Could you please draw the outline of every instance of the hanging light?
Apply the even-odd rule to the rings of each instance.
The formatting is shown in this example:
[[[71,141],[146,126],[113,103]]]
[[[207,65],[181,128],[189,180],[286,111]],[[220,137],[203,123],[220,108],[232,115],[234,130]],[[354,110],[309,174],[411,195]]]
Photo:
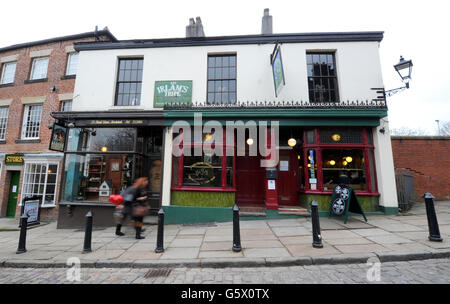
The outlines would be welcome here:
[[[107,147],[105,146],[104,145],[101,149],[102,152],[107,152]]]
[[[309,169],[311,166],[311,164],[306,165],[308,166]]]
[[[343,163],[344,167],[345,166],[348,164],[347,161],[344,160]]]
[[[349,163],[352,162],[352,157],[349,156],[344,159]]]
[[[334,160],[330,160],[329,164],[330,162],[330,165],[334,166],[336,163]]]
[[[290,138],[288,141],[288,145],[291,147],[294,147],[295,146],[297,142],[294,138]]]
[[[248,138],[246,142],[249,146],[253,145],[254,142],[252,138]]]
[[[339,134],[333,134],[332,136],[332,140],[336,142],[339,141],[340,141],[341,137]]]

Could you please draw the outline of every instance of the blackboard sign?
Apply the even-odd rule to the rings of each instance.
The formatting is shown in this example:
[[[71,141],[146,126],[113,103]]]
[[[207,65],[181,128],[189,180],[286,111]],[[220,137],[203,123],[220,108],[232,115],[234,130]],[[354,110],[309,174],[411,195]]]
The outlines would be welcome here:
[[[330,205],[329,216],[339,216],[344,215],[344,224],[346,224],[348,219],[348,214],[349,212],[361,214],[364,218],[367,223],[367,218],[366,218],[362,208],[356,195],[353,189],[346,185],[337,185],[333,190],[333,192]]]
[[[40,200],[27,200],[29,201],[24,201],[22,209],[22,215],[28,215],[27,226],[30,226],[40,224],[39,219],[40,221]]]

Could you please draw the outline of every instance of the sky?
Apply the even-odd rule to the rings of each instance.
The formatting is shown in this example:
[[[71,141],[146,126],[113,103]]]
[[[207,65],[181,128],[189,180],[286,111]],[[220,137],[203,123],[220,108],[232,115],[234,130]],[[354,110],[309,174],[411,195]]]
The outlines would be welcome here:
[[[0,47],[37,40],[91,31],[97,26],[101,29],[106,26],[119,39],[142,39],[183,37],[190,18],[201,17],[206,36],[260,34],[263,9],[268,7],[273,18],[273,33],[282,33],[361,31],[384,31],[384,38],[380,45],[380,55],[385,89],[389,90],[403,85],[393,67],[399,61],[400,55],[413,61],[412,79],[409,88],[387,99],[390,128],[402,128],[421,129],[430,135],[437,135],[437,119],[442,123],[450,120],[450,61],[447,54],[450,50],[450,19],[448,15],[450,4],[445,0],[431,0],[425,1],[405,0],[339,0],[304,1],[231,0],[224,1],[210,0],[176,0],[154,1],[129,0],[125,1],[109,0],[94,0],[62,1],[46,0],[32,1],[16,0],[2,2],[0,24]]]

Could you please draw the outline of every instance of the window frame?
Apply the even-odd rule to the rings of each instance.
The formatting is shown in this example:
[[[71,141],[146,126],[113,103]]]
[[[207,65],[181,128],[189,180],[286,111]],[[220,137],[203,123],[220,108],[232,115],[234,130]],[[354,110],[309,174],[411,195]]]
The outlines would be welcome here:
[[[327,50],[322,51],[318,50],[307,50],[305,58],[306,59],[307,75],[307,81],[308,99],[310,103],[319,103],[323,102],[334,103],[340,103],[339,94],[339,86],[337,66],[336,61],[337,63],[336,56],[337,51]],[[308,76],[308,55],[331,55],[333,59],[334,70],[335,76]],[[336,100],[332,101],[326,101],[315,100],[315,96],[310,97],[310,92],[309,81],[310,77],[314,79],[333,79],[334,81],[335,88],[334,88]],[[329,100],[333,98],[329,97]],[[330,89],[327,90],[330,91]],[[314,87],[313,90],[314,92]]]
[[[142,89],[144,65],[144,57],[119,57],[117,63],[117,69],[115,85],[115,91],[113,107],[137,107],[142,106]],[[141,77],[140,81],[136,80],[137,81],[119,81],[120,73],[120,67],[121,61],[125,61],[123,60],[142,60],[142,64]],[[139,94],[139,104],[135,104],[135,105],[130,104],[124,105],[125,104],[118,105],[119,89],[119,87],[121,83],[133,83],[140,84],[141,86],[141,90]]]
[[[232,104],[236,104],[237,102],[237,53],[211,53],[207,55],[207,60],[206,79],[207,83],[206,84],[206,104],[209,105],[217,105]],[[217,78],[210,79],[209,76],[209,71],[210,67],[209,62],[209,58],[226,57],[232,57],[230,56],[234,56],[235,60],[235,78],[225,78],[215,79]],[[228,97],[228,102],[226,103],[222,102],[218,103],[214,102],[210,102],[208,96],[210,92],[209,91],[209,82],[211,81],[215,82],[218,81],[234,81],[235,83],[235,89],[234,91],[230,91],[228,85],[228,91],[226,92],[229,97],[229,93],[231,92],[235,94],[235,102],[233,103],[230,102],[230,98]],[[215,86],[214,84],[214,89],[212,93],[215,95],[217,93],[215,90]],[[232,66],[228,65],[228,69]],[[212,68],[216,69],[216,65]]]
[[[72,111],[73,100],[71,99],[67,99],[69,100],[61,100],[61,104],[60,111],[63,112],[68,112]],[[67,111],[65,110],[64,109],[65,104],[67,103],[70,102],[70,110]]]
[[[26,160],[24,164],[24,168],[23,172],[24,172],[22,180],[21,197],[19,204],[19,206],[23,206],[23,200],[25,196],[30,194],[34,195],[37,193],[25,193],[25,184],[35,185],[34,181],[31,183],[27,183],[27,178],[26,178],[28,174],[27,167],[34,164],[43,166],[44,164],[46,167],[43,192],[44,193],[36,195],[42,195],[42,200],[40,206],[42,208],[51,208],[56,206],[57,197],[58,193],[58,182],[60,166],[59,165],[59,161],[55,161],[45,160],[46,161],[38,160]],[[52,165],[56,165],[56,171],[55,182],[54,187],[55,187],[53,195],[55,196],[51,204],[45,204],[45,197],[47,189],[48,174],[49,166]],[[35,174],[37,173],[32,173]],[[43,173],[38,173],[41,174]]]
[[[221,144],[213,143],[213,146],[222,148],[222,155],[221,164],[222,168],[221,175],[221,187],[216,187],[186,186],[183,183],[184,171],[183,173],[184,165],[184,146],[188,147],[203,146],[204,143],[197,143],[193,142],[189,143],[184,143],[183,136],[180,132],[181,138],[180,145],[182,153],[178,157],[172,156],[173,163],[177,162],[178,166],[177,171],[177,176],[174,175],[173,168],[171,171],[171,190],[182,191],[192,191],[215,192],[236,192],[236,145],[233,144],[234,151],[233,155],[226,155],[226,131],[227,130],[223,129],[222,139],[223,141]],[[232,182],[232,186],[227,186],[227,157],[233,157],[232,164],[232,176],[233,180]],[[174,185],[174,180],[176,177],[176,185]]]
[[[6,139],[6,133],[8,120],[9,114],[9,106],[1,106],[0,108],[0,113],[2,113],[2,111],[1,110],[6,109],[6,116],[4,117],[3,118],[0,114],[0,141],[5,141]],[[3,128],[3,124],[4,122],[4,126]],[[2,135],[3,133],[3,137]]]
[[[7,62],[3,63],[2,68],[2,70],[0,80],[0,85],[13,84],[14,84],[16,72],[17,66],[17,61],[9,61],[11,62]],[[11,65],[13,64],[15,65],[14,70],[13,77],[12,75],[12,80],[9,82],[3,82],[5,81],[4,77],[6,68],[7,66]]]
[[[48,69],[49,61],[50,57],[48,56],[44,56],[42,57],[38,57],[32,58],[32,63],[29,80],[37,80],[46,79],[48,75]],[[41,59],[46,59],[47,61],[46,68],[45,77],[37,78],[33,78],[33,75],[35,71],[35,67],[37,60],[43,60]]]
[[[40,131],[42,123],[43,104],[26,104],[24,108],[22,126],[21,135],[21,139],[24,140],[29,140],[40,139]],[[40,115],[38,131],[37,130],[38,136],[36,137],[26,137],[28,120],[27,119],[29,115],[30,107],[34,107],[32,106],[40,106]]]
[[[78,68],[79,58],[79,52],[71,52],[67,54],[66,69],[65,76],[75,76],[77,72]],[[69,74],[69,69],[71,66],[71,59],[75,54],[77,57],[77,61],[75,69],[75,73],[73,73]]]
[[[376,170],[376,166],[374,154],[374,148],[373,139],[370,145],[368,141],[368,127],[352,127],[352,128],[361,130],[362,134],[362,144],[322,144],[320,141],[320,129],[326,128],[324,127],[321,128],[314,128],[306,129],[303,134],[303,163],[305,179],[305,189],[298,190],[300,191],[298,192],[316,194],[331,194],[333,190],[324,190],[323,175],[322,150],[328,150],[332,149],[337,150],[360,150],[363,152],[364,162],[364,166],[366,177],[366,186],[367,190],[354,190],[359,195],[376,196],[380,195],[378,191],[378,187]],[[310,189],[308,168],[307,165],[308,150],[315,150],[317,169],[317,190],[312,190]],[[315,130],[315,144],[308,144],[306,141],[306,131]],[[369,153],[371,153],[373,162],[373,173],[370,169],[369,158]],[[374,182],[371,180],[373,175]],[[333,128],[327,127],[328,130]],[[376,187],[373,189],[372,184]]]

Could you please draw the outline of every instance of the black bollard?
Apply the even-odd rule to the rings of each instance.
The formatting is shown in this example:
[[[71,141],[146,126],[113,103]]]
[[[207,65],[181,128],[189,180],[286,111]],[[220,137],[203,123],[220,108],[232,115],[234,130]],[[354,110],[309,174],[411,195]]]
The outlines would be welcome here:
[[[423,196],[425,200],[426,210],[428,223],[429,231],[429,240],[432,241],[440,242],[444,239],[441,238],[438,224],[434,206],[434,200],[433,202],[434,197],[432,194],[427,192]]]
[[[314,248],[323,248],[322,239],[320,232],[320,226],[318,210],[318,204],[314,199],[311,203],[311,214],[312,222],[313,238],[313,242],[312,244]]]
[[[159,253],[164,252],[164,244],[163,246],[164,238],[164,217],[165,213],[162,207],[158,212],[158,225],[157,242],[157,246],[155,250],[156,253]]]
[[[85,231],[84,244],[83,253],[87,253],[92,251],[91,247],[92,235],[93,216],[91,211],[89,211],[86,215],[86,224]]]
[[[26,252],[26,242],[27,226],[28,216],[26,215],[22,215],[20,218],[20,228],[21,226],[18,248],[16,252],[16,254],[20,254]]]
[[[242,250],[240,238],[239,216],[239,207],[236,205],[235,204],[232,210],[233,210],[233,245],[232,250],[236,252],[240,252]]]

